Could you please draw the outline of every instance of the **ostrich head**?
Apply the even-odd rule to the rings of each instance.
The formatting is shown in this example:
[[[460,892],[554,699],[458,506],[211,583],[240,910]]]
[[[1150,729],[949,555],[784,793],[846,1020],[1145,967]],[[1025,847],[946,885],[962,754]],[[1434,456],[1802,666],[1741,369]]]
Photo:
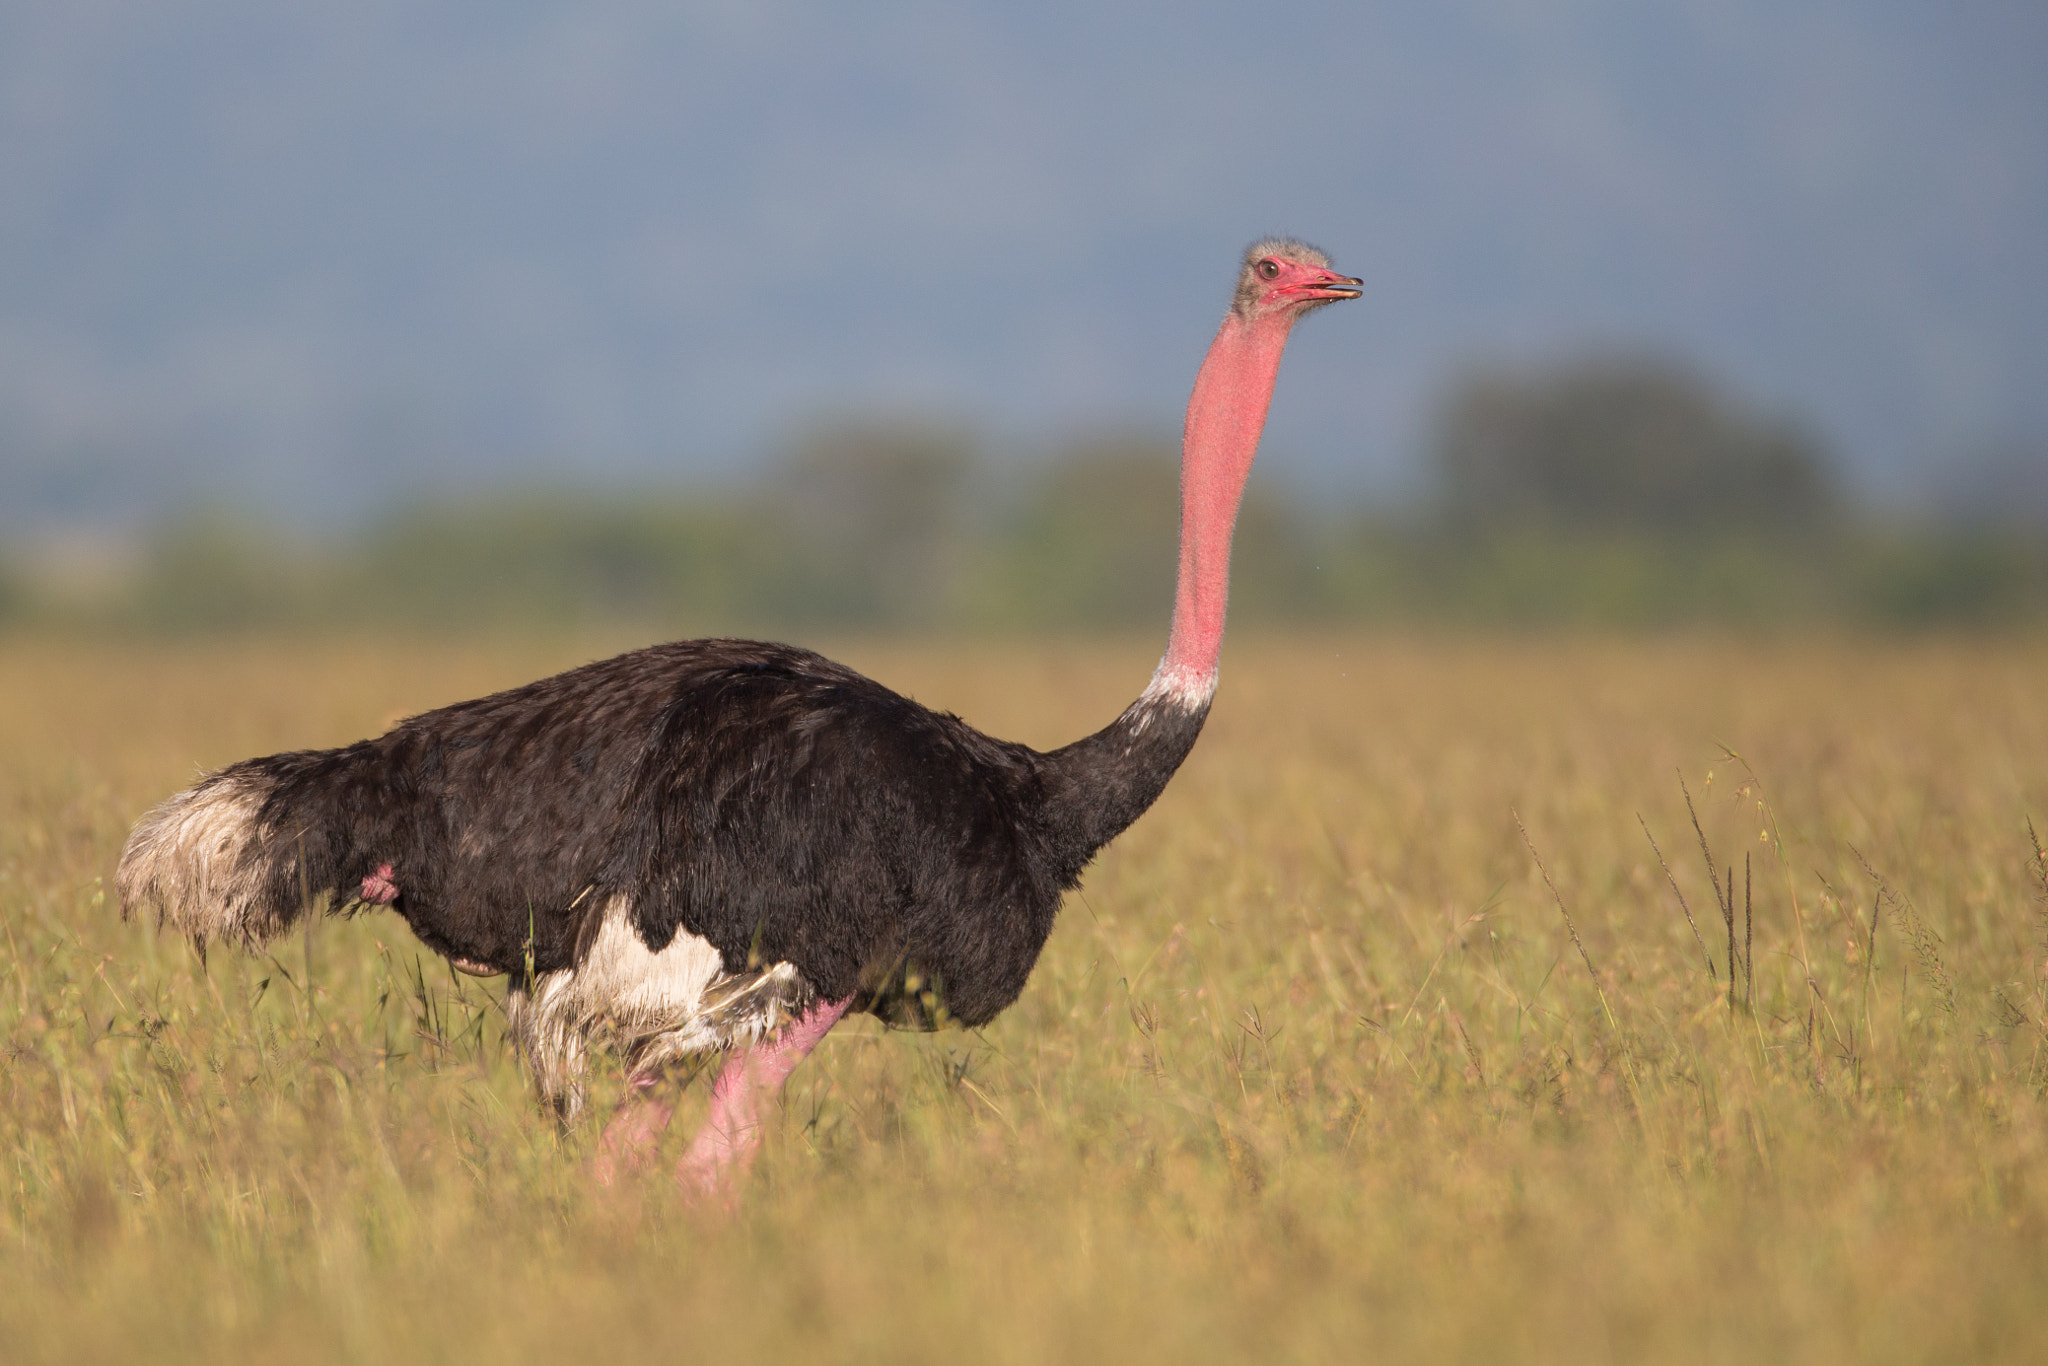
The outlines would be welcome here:
[[[1360,297],[1362,280],[1334,272],[1325,253],[1298,240],[1271,237],[1254,243],[1246,253],[1232,309],[1247,322],[1282,312],[1296,317],[1329,302]]]

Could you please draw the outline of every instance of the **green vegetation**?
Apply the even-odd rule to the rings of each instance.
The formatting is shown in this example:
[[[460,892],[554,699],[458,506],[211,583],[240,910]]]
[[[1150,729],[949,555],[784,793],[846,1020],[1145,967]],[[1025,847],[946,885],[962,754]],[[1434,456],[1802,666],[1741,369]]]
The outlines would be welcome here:
[[[1523,375],[1483,369],[1458,380],[1439,411],[1433,452],[1448,516],[1460,526],[1538,523],[1563,528],[1647,529],[1665,532],[1743,531],[1809,532],[1840,510],[1826,458],[1815,441],[1791,424],[1746,413],[1700,377],[1671,362],[1626,355],[1576,360]]]
[[[405,506],[346,535],[295,538],[222,517],[169,522],[121,555],[51,560],[0,544],[0,623],[164,635],[218,630],[632,626],[675,635],[881,628],[896,632],[1118,629],[1164,622],[1170,606],[1177,531],[1177,452],[1170,442],[1132,436],[1094,438],[1006,476],[982,463],[966,432],[934,425],[857,423],[815,427],[750,487],[605,496],[550,490]],[[1592,626],[2005,625],[2048,620],[2048,544],[2030,456],[1988,466],[1954,521],[1882,524],[1843,504],[1824,452],[1789,421],[1755,415],[1672,364],[1619,357],[1521,373],[1476,370],[1447,390],[1431,444],[1435,501],[1403,518],[1344,506],[1304,507],[1254,477],[1238,524],[1233,619],[1268,626],[1375,622]]]
[[[381,632],[376,637],[0,644],[0,1331],[7,1360],[670,1360],[707,1354],[859,1361],[2038,1362],[2048,1266],[2048,891],[2034,831],[2048,829],[2048,650],[2032,640],[1467,639],[1324,633],[1233,644],[1211,729],[1163,801],[1090,872],[1020,1003],[982,1034],[890,1035],[864,1020],[834,1033],[796,1076],[740,1213],[726,1222],[682,1209],[660,1178],[606,1199],[583,1176],[599,1115],[560,1134],[532,1105],[503,1039],[497,985],[454,977],[387,915],[327,924],[257,957],[189,949],[117,918],[101,891],[130,820],[198,770],[255,752],[353,740],[401,714],[533,677],[635,639],[450,644]],[[840,647],[851,664],[1000,733],[1047,745],[1108,719],[1141,683],[1159,646],[1153,635],[1118,644]]]
[[[249,523],[210,518],[167,525],[84,590],[0,545],[0,625],[108,634],[352,628],[412,630],[629,627],[673,635],[885,628],[892,631],[1116,630],[1162,624],[1169,614],[1177,528],[1174,461],[1158,446],[1092,448],[1049,466],[1034,484],[984,506],[958,498],[915,520],[874,496],[800,500],[782,483],[721,498],[665,494],[613,500],[544,492],[406,510],[345,541],[289,540]],[[2034,531],[1823,524],[1800,536],[1634,528],[1568,529],[1533,521],[1469,526],[1309,514],[1255,481],[1239,523],[1232,602],[1233,621],[1269,627],[1371,622],[1658,627],[1677,625],[2016,625],[2048,620],[2048,540]]]

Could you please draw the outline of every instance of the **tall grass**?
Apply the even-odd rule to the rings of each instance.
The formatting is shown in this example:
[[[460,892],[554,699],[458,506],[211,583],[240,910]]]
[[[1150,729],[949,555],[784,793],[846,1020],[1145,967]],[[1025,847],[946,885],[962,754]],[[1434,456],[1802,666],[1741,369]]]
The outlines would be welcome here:
[[[689,1359],[802,1351],[840,1361],[2030,1361],[2048,1349],[2048,868],[2029,832],[2048,822],[2048,648],[2032,642],[1430,639],[1344,636],[1233,642],[1210,731],[1159,806],[1104,856],[1070,904],[1022,1001],[986,1031],[912,1037],[857,1020],[833,1033],[796,1077],[736,1219],[682,1209],[661,1178],[607,1197],[582,1170],[600,1117],[561,1132],[532,1105],[504,1038],[498,986],[455,976],[389,915],[325,924],[255,957],[190,949],[116,917],[102,885],[132,817],[199,771],[251,753],[349,741],[403,714],[571,664],[621,642],[457,644],[390,638],[144,647],[16,642],[0,648],[0,1347],[6,1360]],[[1144,680],[1156,641],[1069,646],[852,644],[842,658],[997,732],[1048,745],[1106,721]]]

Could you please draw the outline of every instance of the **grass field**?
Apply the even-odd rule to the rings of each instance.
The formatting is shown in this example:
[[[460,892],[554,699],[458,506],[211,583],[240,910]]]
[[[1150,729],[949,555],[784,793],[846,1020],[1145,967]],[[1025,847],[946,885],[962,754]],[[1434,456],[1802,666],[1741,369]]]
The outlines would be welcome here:
[[[325,924],[257,959],[217,950],[204,968],[184,944],[121,920],[102,892],[130,821],[200,771],[249,754],[350,741],[408,712],[534,677],[629,641],[458,644],[363,638],[172,646],[0,643],[0,1357],[9,1361],[764,1360],[775,1354],[861,1362],[1209,1361],[1858,1362],[2048,1361],[2048,899],[2029,825],[2048,833],[2048,642],[1471,639],[1397,637],[1234,640],[1209,732],[1159,806],[1105,855],[1069,904],[1023,1000],[982,1034],[891,1035],[865,1019],[837,1030],[797,1074],[736,1219],[684,1210],[661,1178],[607,1197],[584,1174],[598,1118],[562,1133],[533,1106],[503,1036],[499,983],[457,978],[389,915]],[[848,662],[999,733],[1047,745],[1106,722],[1145,680],[1158,642],[1111,645],[846,645]],[[1732,901],[1737,979],[1702,840]],[[1645,824],[1698,925],[1690,929]]]

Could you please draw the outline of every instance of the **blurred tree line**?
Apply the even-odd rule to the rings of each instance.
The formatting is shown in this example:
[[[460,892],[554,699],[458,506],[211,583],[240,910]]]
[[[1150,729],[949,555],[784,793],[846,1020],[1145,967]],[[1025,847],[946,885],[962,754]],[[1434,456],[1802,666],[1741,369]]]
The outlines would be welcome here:
[[[810,629],[959,630],[1163,629],[1170,609],[1178,518],[1176,446],[1145,435],[1089,439],[1028,467],[999,470],[980,460],[968,431],[932,423],[822,425],[801,436],[755,485],[719,493],[598,497],[553,490],[401,508],[345,541],[307,541],[246,520],[198,517],[159,527],[124,567],[83,591],[0,549],[0,622],[160,631],[377,625],[439,630],[630,623],[675,633],[800,633]],[[1443,394],[1430,440],[1433,501],[1404,515],[1304,507],[1255,475],[1238,523],[1231,614],[1239,624],[1380,621],[1647,626],[1688,622],[2014,623],[2048,617],[2047,516],[2025,516],[2014,499],[1974,496],[1999,514],[1889,525],[1858,514],[1844,499],[1826,450],[1793,423],[1741,407],[1695,373],[1667,361],[1619,355],[1518,372],[1474,369]]]

